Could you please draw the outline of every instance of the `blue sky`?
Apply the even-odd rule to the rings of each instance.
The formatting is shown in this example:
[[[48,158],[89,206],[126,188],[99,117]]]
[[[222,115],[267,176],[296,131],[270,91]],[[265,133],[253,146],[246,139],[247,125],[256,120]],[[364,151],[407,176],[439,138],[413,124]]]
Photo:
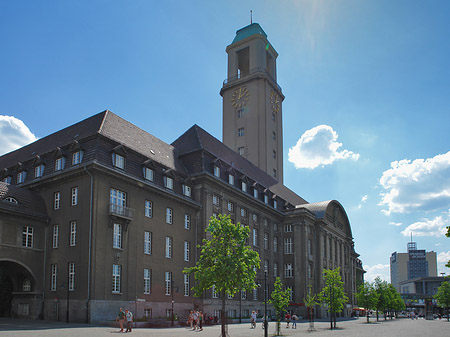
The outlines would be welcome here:
[[[227,72],[226,46],[230,44],[237,30],[249,24],[251,8],[254,22],[259,22],[279,55],[277,62],[278,81],[286,98],[283,103],[284,177],[286,185],[310,202],[336,199],[344,206],[350,219],[357,250],[367,271],[366,278],[370,281],[377,275],[389,280],[389,258],[392,251],[405,252],[411,233],[419,248],[436,251],[440,272],[450,273],[443,265],[450,259],[450,240],[442,234],[450,219],[450,1],[391,0],[289,1],[100,1],[0,1],[0,153],[6,153],[36,138],[43,137],[107,108],[170,144],[193,124],[198,124],[220,140],[222,127],[222,99],[219,92]]]

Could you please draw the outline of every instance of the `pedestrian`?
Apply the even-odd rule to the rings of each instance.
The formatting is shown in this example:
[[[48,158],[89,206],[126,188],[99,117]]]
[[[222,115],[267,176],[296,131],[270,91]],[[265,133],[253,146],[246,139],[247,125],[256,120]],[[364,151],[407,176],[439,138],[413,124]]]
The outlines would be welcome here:
[[[199,326],[199,330],[202,331],[203,331],[203,319],[204,317],[202,311],[200,311],[198,315]]]
[[[252,329],[256,327],[256,320],[257,316],[255,311],[252,311],[251,318],[251,327]]]
[[[131,332],[132,330],[133,314],[127,309],[125,310],[127,326],[126,332]]]
[[[187,322],[191,329],[193,329],[193,311],[191,310],[188,317],[188,322]]]
[[[123,332],[123,326],[125,319],[125,313],[121,307],[117,316],[116,321],[118,321],[119,322],[120,330],[119,332]]]
[[[291,316],[288,311],[285,316],[285,319],[287,323],[286,328],[289,328],[290,318],[291,320]]]
[[[298,318],[296,314],[294,313],[292,316],[292,329],[296,329],[297,325],[297,322]]]
[[[193,314],[193,329],[191,330],[196,330],[198,327],[198,311],[194,311]]]

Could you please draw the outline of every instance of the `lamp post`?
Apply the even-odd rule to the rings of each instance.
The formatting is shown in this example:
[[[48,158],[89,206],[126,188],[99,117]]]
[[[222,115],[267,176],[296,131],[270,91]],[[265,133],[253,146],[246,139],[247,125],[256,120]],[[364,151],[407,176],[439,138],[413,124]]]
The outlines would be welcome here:
[[[263,323],[264,327],[264,336],[267,337],[268,337],[268,331],[267,312],[267,291],[268,293],[267,286],[267,270],[264,270],[264,305],[265,303],[264,310],[264,319]]]
[[[175,289],[178,293],[178,288],[174,287],[174,284],[172,280],[171,283],[171,297],[172,295],[171,304],[171,326],[174,326],[174,291]]]

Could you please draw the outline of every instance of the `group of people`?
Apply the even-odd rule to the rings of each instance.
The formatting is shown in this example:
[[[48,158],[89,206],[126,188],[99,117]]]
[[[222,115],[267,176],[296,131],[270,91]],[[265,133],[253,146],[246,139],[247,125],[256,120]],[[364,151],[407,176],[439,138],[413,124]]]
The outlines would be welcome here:
[[[203,324],[204,316],[202,312],[203,311],[199,311],[193,310],[194,311],[190,311],[187,323],[191,328],[193,330],[203,331]]]
[[[289,328],[289,325],[292,319],[292,329],[296,329],[297,327],[297,323],[298,317],[295,313],[291,316],[289,312],[287,312],[285,316],[285,320],[287,324],[286,327],[287,328]]]
[[[119,332],[124,332],[124,322],[126,321],[126,330],[125,332],[131,332],[132,330],[133,314],[127,309],[125,309],[125,312],[121,307],[117,316],[116,321],[118,321],[119,322],[120,330]]]

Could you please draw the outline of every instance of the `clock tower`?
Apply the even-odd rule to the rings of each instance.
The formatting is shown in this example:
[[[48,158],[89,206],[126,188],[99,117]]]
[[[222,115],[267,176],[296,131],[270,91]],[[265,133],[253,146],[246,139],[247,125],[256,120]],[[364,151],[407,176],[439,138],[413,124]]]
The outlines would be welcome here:
[[[237,31],[234,40],[226,49],[228,56],[228,77],[223,83],[220,93],[223,98],[223,143],[281,182],[283,182],[283,148],[282,125],[282,103],[284,99],[281,88],[277,83],[276,70],[276,59],[278,54],[268,40],[266,34],[258,23],[254,23]]]

